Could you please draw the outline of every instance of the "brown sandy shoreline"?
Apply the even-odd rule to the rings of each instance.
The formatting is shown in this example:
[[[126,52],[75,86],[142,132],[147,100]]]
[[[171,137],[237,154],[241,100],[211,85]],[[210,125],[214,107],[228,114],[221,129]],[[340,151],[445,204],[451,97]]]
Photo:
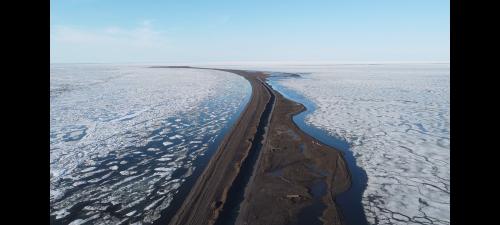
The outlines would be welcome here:
[[[269,101],[270,96],[265,90],[263,86],[257,84],[256,77],[261,77],[265,75],[259,72],[227,71],[232,72],[244,77],[251,83],[252,89],[252,94],[251,98],[242,114],[231,130],[226,136],[208,164],[205,170],[199,178],[184,202],[170,222],[170,224],[213,224],[222,208],[226,198],[226,195],[233,181],[238,174],[240,166],[251,147],[251,141],[254,137],[257,129],[257,124],[264,109],[265,104]]]
[[[348,189],[350,185],[350,176],[344,159],[339,151],[328,146],[322,144],[317,140],[303,132],[292,120],[293,116],[305,110],[303,105],[285,98],[278,92],[269,87],[276,97],[276,105],[270,122],[267,140],[260,154],[252,179],[246,188],[245,195],[236,224],[311,224],[314,219],[307,215],[307,207],[316,202],[324,205],[324,211],[319,216],[322,224],[344,224],[341,214],[334,201],[336,195]],[[325,192],[322,196],[314,196],[313,190],[321,181],[326,185]]]
[[[264,137],[263,145],[261,149],[251,178],[245,189],[245,197],[240,206],[240,211],[236,220],[235,224],[294,224],[307,223],[320,217],[323,224],[344,224],[339,210],[334,201],[336,195],[346,190],[350,185],[350,178],[348,170],[340,151],[322,144],[299,129],[291,118],[306,109],[300,104],[287,99],[267,85],[264,81],[268,77],[266,73],[249,71],[214,69],[237,74],[247,79],[252,87],[251,99],[230,132],[225,136],[219,147],[212,157],[205,170],[200,176],[174,217],[170,221],[170,225],[197,224],[214,224],[226,201],[228,191],[239,172],[242,163],[248,154],[256,134],[258,124],[267,103],[274,97],[273,107]],[[309,212],[314,205],[322,207],[318,214],[312,218]],[[169,67],[178,68],[208,69],[210,68],[180,67]]]

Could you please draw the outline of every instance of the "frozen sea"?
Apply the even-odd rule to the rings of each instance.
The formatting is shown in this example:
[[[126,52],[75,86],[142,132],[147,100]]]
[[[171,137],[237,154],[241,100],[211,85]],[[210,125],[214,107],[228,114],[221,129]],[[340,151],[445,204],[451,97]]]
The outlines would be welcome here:
[[[52,224],[151,224],[165,222],[165,212],[181,191],[185,195],[196,176],[200,173],[223,136],[230,128],[250,98],[251,85],[243,78],[227,72],[192,69],[152,68],[132,65],[70,64],[52,64],[50,70],[50,211]]]
[[[274,66],[229,66],[233,68],[247,68],[277,72],[297,73],[302,77],[281,79],[274,81],[283,88],[299,94],[315,104],[314,111],[305,115],[304,122],[325,131],[333,137],[347,142],[357,165],[365,171],[367,176],[366,188],[362,194],[362,206],[369,224],[450,224],[450,68],[448,63],[434,64],[389,64],[288,65]]]

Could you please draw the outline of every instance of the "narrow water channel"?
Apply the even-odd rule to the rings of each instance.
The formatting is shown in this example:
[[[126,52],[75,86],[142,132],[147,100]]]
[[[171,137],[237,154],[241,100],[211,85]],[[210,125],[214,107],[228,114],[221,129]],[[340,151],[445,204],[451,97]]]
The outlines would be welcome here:
[[[338,138],[331,136],[326,132],[305,122],[306,116],[315,111],[316,107],[313,102],[294,91],[280,85],[278,81],[281,79],[301,79],[300,76],[294,74],[272,73],[267,82],[273,89],[279,92],[285,97],[289,99],[302,104],[306,107],[305,111],[293,117],[293,121],[301,130],[325,144],[341,151],[347,163],[348,168],[351,175],[351,187],[345,192],[337,196],[335,201],[340,208],[344,219],[347,225],[368,225],[362,204],[362,196],[367,184],[367,176],[365,171],[358,166],[348,143]]]

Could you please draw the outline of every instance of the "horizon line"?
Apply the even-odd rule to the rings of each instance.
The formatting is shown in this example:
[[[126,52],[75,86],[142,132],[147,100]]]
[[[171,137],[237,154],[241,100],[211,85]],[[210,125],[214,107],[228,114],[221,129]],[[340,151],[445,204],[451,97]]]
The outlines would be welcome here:
[[[170,65],[257,65],[255,64],[264,65],[330,65],[353,64],[450,64],[450,60],[403,60],[399,61],[395,60],[383,60],[379,61],[361,60],[358,61],[354,60],[339,60],[305,61],[280,61],[268,60],[266,61],[214,61],[210,62],[208,61],[204,62],[182,61],[175,62],[171,61],[157,61],[135,62],[50,62],[50,64],[106,64],[129,65],[151,65],[155,64]]]

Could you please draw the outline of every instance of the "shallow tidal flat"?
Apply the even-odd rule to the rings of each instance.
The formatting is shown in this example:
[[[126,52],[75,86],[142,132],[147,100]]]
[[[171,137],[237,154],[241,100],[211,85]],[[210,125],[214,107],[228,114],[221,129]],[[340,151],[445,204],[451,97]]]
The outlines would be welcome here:
[[[363,207],[369,224],[450,224],[450,165],[449,68],[449,64],[375,64],[371,65],[294,66],[288,66],[258,69],[301,74],[299,78],[290,77],[277,81],[280,85],[309,99],[315,104],[316,109],[305,117],[305,122],[349,143],[349,150],[353,152],[357,165],[366,171],[368,182],[362,198]]]
[[[51,68],[50,113],[50,177],[51,224],[118,224],[122,223],[149,224],[158,222],[187,179],[200,173],[224,135],[243,109],[251,94],[251,87],[245,79],[227,72],[206,70],[162,68],[149,68],[138,66],[108,65],[52,64]]]

